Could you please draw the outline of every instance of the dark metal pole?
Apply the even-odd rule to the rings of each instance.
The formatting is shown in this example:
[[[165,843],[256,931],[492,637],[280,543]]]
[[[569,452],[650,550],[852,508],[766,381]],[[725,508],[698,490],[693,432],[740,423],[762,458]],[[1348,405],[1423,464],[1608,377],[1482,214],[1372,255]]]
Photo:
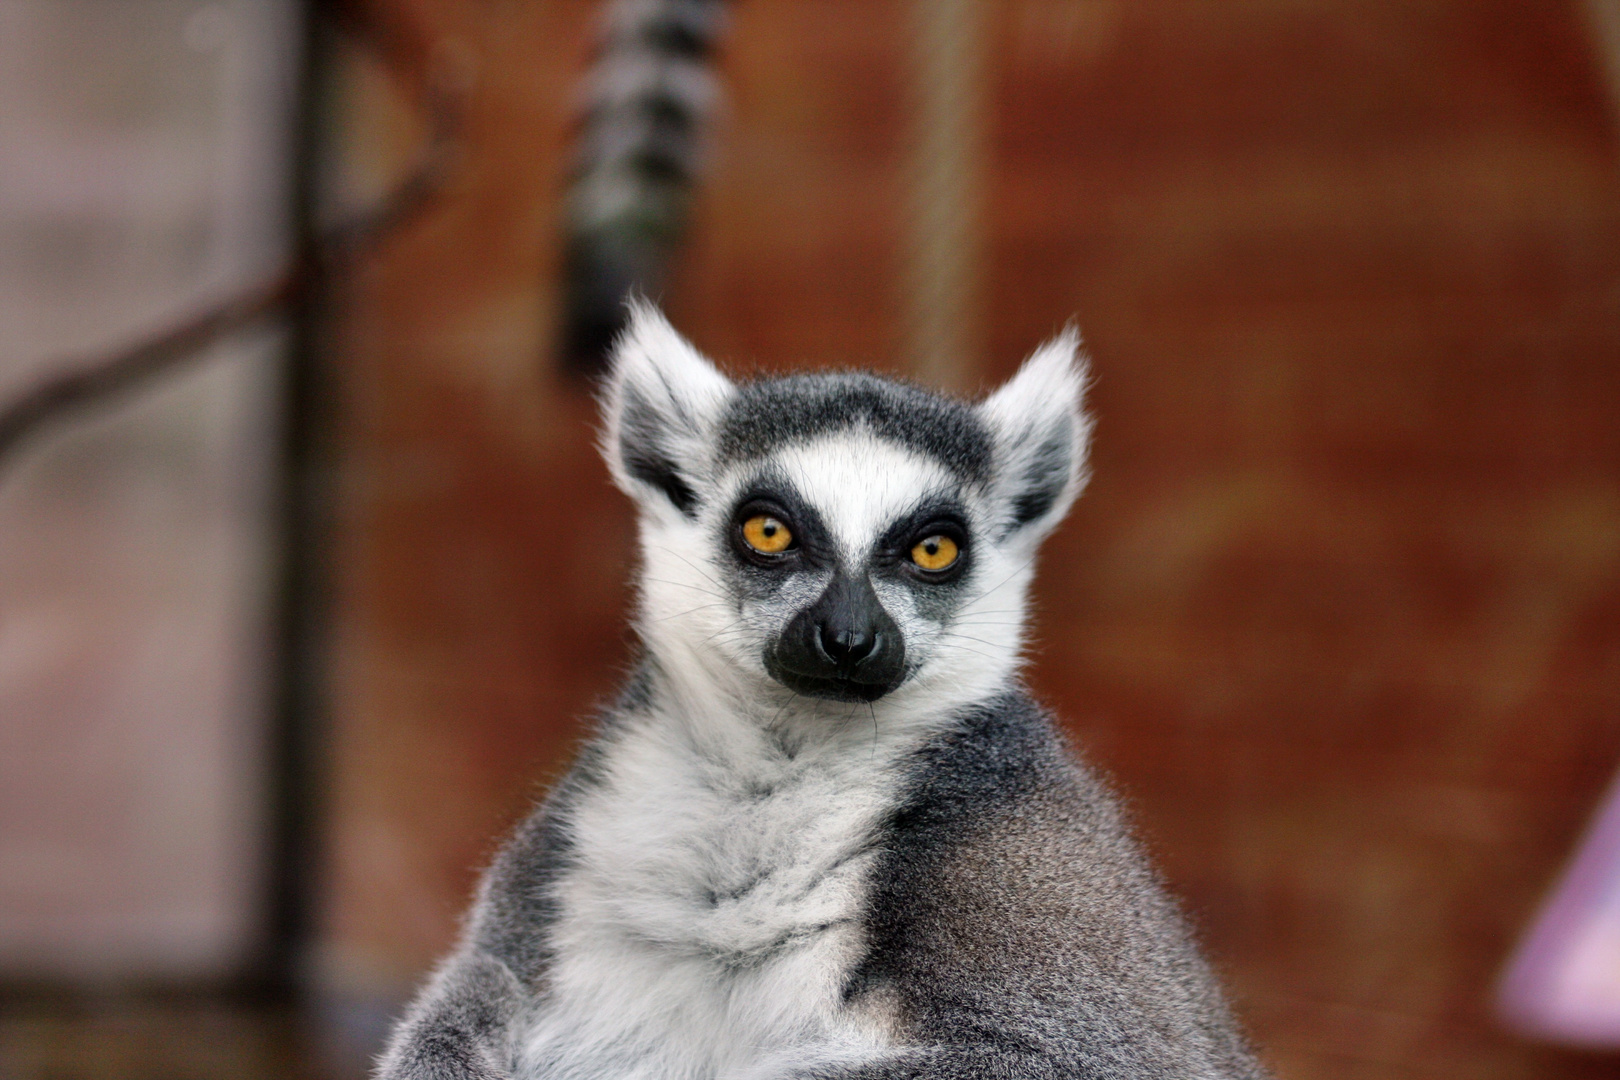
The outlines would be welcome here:
[[[280,463],[275,509],[279,560],[272,627],[274,655],[270,750],[272,793],[266,981],[276,990],[298,996],[305,988],[307,962],[315,928],[321,761],[327,719],[325,690],[329,568],[331,561],[331,389],[324,333],[328,312],[329,263],[320,250],[317,218],[324,107],[328,100],[331,46],[324,2],[305,0],[296,111],[291,218],[295,256],[304,276],[289,308],[289,336],[280,389]]]

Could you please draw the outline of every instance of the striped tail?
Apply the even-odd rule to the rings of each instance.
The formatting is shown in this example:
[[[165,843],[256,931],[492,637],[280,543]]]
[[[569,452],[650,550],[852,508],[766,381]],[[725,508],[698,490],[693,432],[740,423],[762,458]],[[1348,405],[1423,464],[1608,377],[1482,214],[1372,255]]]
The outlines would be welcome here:
[[[694,181],[704,161],[708,132],[721,101],[720,87],[710,65],[726,16],[724,0],[608,0],[599,49],[586,82],[579,133],[579,150],[567,197],[562,299],[562,360],[569,371],[590,376],[602,371],[610,346],[626,322],[625,300],[635,294],[659,295],[664,285],[667,263],[686,226]]]

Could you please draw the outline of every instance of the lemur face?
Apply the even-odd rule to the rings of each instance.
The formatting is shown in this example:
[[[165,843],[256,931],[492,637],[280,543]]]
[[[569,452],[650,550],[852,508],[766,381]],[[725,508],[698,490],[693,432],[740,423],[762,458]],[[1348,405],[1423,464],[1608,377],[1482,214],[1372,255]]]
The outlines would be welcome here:
[[[963,483],[946,467],[862,430],[850,430],[787,445],[752,467],[738,470],[728,486],[730,513],[720,518],[719,559],[742,621],[756,629],[764,671],[781,684],[804,695],[839,700],[875,700],[899,686],[931,652],[928,647],[960,607],[972,580],[974,518]]]
[[[708,364],[653,309],[639,305],[619,346],[607,393],[604,450],[617,481],[639,504],[643,563],[639,630],[660,664],[686,666],[721,684],[764,679],[803,697],[855,702],[926,693],[941,683],[994,690],[1015,670],[1023,640],[1024,598],[1037,545],[1068,509],[1081,484],[1086,434],[1074,335],[1066,334],[1037,353],[1015,379],[977,407],[868,375],[827,373],[733,385]]]

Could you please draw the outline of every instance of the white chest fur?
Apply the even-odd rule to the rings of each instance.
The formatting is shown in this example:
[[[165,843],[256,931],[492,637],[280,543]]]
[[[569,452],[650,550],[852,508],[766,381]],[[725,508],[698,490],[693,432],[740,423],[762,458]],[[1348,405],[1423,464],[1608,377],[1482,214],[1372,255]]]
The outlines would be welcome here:
[[[548,1080],[734,1080],[777,1075],[796,1065],[866,1058],[886,1045],[884,1018],[846,1007],[840,992],[864,945],[858,920],[872,863],[874,831],[895,796],[894,747],[848,733],[790,756],[753,723],[705,738],[706,751],[682,725],[648,722],[618,736],[606,758],[604,782],[583,798],[572,815],[576,864],[559,885],[560,914],[553,931],[554,959],[543,1003],[520,1050],[525,1075]]]

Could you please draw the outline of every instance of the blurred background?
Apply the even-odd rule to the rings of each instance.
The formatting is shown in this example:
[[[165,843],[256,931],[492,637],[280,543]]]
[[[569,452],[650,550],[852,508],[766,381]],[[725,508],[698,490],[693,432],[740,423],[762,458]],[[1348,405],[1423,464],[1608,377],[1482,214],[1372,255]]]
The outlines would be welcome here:
[[[634,114],[611,78],[642,4],[593,0],[0,0],[0,650],[0,1079],[360,1077],[403,999],[453,937],[479,867],[571,754],[584,712],[613,688],[625,661],[632,516],[595,455],[588,375],[619,291],[639,282],[700,347],[736,374],[853,364],[971,393],[996,382],[1068,318],[1078,319],[1095,364],[1095,479],[1042,558],[1032,680],[1114,780],[1212,952],[1263,1054],[1282,1080],[1431,1077],[1567,1080],[1620,1074],[1620,1051],[1502,1018],[1497,983],[1596,819],[1620,752],[1620,4],[1602,0],[660,0],[683,19],[652,131],[664,154],[625,181],[637,224],[603,210],[614,124]]]

